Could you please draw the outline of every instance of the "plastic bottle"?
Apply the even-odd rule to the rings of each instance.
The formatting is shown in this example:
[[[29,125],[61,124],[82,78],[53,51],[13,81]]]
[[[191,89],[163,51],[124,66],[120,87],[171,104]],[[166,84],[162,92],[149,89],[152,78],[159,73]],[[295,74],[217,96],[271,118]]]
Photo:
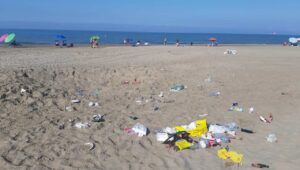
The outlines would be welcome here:
[[[137,120],[139,118],[135,116],[129,116],[129,118],[131,118],[133,120]]]
[[[259,168],[269,168],[269,165],[267,165],[259,163],[252,163],[252,165],[251,163],[252,167]]]
[[[248,130],[248,129],[241,128],[241,132],[250,133],[255,133],[251,130]]]

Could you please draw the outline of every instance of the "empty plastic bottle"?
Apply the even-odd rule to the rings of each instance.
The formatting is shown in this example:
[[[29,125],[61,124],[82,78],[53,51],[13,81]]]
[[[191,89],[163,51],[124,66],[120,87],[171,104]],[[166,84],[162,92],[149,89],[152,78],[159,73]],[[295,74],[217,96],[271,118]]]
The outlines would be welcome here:
[[[267,165],[259,163],[252,163],[252,165],[251,163],[252,167],[259,168],[269,168],[269,165]]]

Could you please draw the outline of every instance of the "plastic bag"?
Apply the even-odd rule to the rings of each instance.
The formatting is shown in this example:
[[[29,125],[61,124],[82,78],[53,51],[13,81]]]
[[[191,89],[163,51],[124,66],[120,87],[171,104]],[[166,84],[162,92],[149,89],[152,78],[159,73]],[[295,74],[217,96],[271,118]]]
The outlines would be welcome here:
[[[147,135],[147,128],[142,124],[138,123],[134,125],[132,129],[134,133],[135,133],[140,137]]]
[[[179,150],[182,150],[190,148],[193,144],[183,139],[181,140],[179,140],[175,142],[175,144]]]
[[[206,119],[202,119],[204,120],[198,120],[194,122],[193,122],[187,126],[176,126],[175,129],[177,132],[185,131],[189,133],[191,137],[200,137],[208,131],[207,128],[207,123]]]
[[[236,153],[238,152],[232,151],[228,151],[224,148],[219,150],[218,151],[218,157],[225,160],[229,158],[231,160],[235,163],[241,163],[243,158],[243,155],[241,154]]]

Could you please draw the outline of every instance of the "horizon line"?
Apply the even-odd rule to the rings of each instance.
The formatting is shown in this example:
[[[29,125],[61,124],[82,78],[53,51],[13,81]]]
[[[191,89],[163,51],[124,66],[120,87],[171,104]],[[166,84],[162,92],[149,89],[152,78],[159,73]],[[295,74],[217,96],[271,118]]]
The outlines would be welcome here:
[[[10,30],[8,29],[17,30],[29,30],[48,31],[79,31],[88,32],[92,31],[107,32],[127,33],[152,33],[171,34],[220,34],[239,35],[265,35],[284,36],[300,36],[300,34],[288,34],[280,33],[282,34],[266,33],[235,33],[217,32],[183,32],[177,31],[179,32],[173,31],[165,31],[167,32],[161,31],[131,31],[113,30],[108,30],[94,29],[96,30],[90,29],[91,30],[85,29],[61,29],[53,28],[49,29],[45,28],[1,28],[0,26],[0,30]]]

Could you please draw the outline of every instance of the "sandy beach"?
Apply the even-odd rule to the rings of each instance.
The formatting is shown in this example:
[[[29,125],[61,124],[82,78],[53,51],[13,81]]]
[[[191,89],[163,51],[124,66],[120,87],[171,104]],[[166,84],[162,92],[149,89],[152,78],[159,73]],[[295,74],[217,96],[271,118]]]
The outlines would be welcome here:
[[[119,169],[253,169],[250,163],[261,163],[269,165],[271,169],[297,169],[300,165],[299,137],[300,103],[300,47],[267,46],[227,46],[221,47],[187,46],[183,47],[167,46],[127,47],[105,47],[94,49],[87,47],[64,48],[44,47],[16,48],[0,48],[0,169]],[[204,149],[176,151],[157,141],[154,129],[184,125],[199,119],[203,119],[202,114],[208,114],[205,118],[209,124],[236,122],[240,127],[253,130],[255,134],[248,134],[237,131],[238,140],[233,140],[228,145],[231,150],[243,154],[244,158],[241,165],[228,166],[217,155],[218,146]],[[129,128],[139,122],[150,128],[150,134],[142,137],[127,134],[123,128]],[[170,91],[170,87],[177,82],[188,87],[177,93]],[[270,123],[264,123],[258,119],[260,115],[267,116],[271,112],[275,119]],[[231,112],[227,110],[236,101],[245,112]],[[79,122],[90,122],[90,127],[81,130],[73,125]],[[91,122],[93,114],[105,115],[103,122]],[[267,142],[266,136],[272,133],[276,134],[278,141],[274,143]],[[224,55],[225,49],[235,49],[238,53],[234,55]],[[95,148],[91,150],[84,144],[88,142],[95,143]],[[213,91],[219,91],[221,96],[215,97],[208,96]],[[98,102],[99,106],[89,107],[89,102]],[[254,113],[248,114],[249,107],[254,107]],[[75,99],[79,99],[81,103],[70,103]],[[132,120],[128,116],[137,116],[138,120]],[[160,92],[164,92],[164,97],[159,97]],[[205,81],[209,76],[212,81]]]

